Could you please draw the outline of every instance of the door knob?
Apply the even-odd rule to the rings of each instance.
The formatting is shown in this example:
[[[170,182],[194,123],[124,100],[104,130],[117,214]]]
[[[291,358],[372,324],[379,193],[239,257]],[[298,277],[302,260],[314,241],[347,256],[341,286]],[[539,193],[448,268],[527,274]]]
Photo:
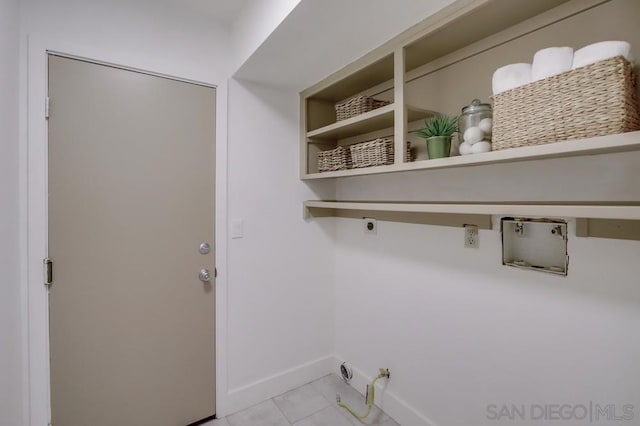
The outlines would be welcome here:
[[[205,282],[210,282],[211,278],[211,274],[209,270],[202,268],[199,273],[199,277],[200,281]]]

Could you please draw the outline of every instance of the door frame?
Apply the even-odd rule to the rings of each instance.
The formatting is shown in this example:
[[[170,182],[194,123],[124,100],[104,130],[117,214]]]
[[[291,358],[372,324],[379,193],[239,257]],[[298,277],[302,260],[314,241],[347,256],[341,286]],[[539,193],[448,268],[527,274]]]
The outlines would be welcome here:
[[[69,53],[77,49],[61,46],[51,46],[51,42],[29,36],[26,45],[26,54],[21,58],[23,71],[20,84],[21,95],[20,142],[20,249],[22,327],[23,379],[23,416],[28,426],[43,426],[49,424],[51,418],[49,344],[49,315],[48,292],[44,284],[43,260],[48,254],[48,127],[45,115],[45,107],[48,90],[48,55],[52,54],[142,73],[216,88],[216,108],[214,244],[215,261],[218,274],[215,283],[215,316],[216,410],[224,413],[227,390],[227,346],[226,342],[227,258],[227,87],[225,78],[218,84],[181,77],[162,72],[130,67],[119,63],[101,60],[91,53],[86,55]]]

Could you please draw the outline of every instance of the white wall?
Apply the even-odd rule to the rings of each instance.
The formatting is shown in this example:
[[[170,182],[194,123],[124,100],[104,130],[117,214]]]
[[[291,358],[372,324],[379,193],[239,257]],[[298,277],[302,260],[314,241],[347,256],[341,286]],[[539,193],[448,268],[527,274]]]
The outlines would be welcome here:
[[[302,0],[252,0],[245,5],[238,17],[232,24],[233,68],[235,70],[243,64],[262,44],[269,36],[296,6]]]
[[[359,385],[379,367],[390,367],[392,376],[382,405],[404,425],[471,425],[514,424],[487,419],[487,404],[511,404],[618,404],[619,415],[623,404],[634,404],[636,420],[640,414],[640,368],[637,362],[640,352],[640,289],[636,263],[640,256],[640,242],[575,237],[574,223],[570,225],[569,274],[566,278],[502,266],[499,221],[494,221],[494,230],[480,231],[480,249],[463,249],[463,229],[399,223],[379,222],[377,236],[364,235],[360,221],[337,218],[336,241],[336,319],[337,323],[336,352],[360,371]],[[638,155],[616,155],[477,167],[473,168],[344,179],[337,183],[337,199],[428,201],[529,200],[639,200],[637,176]],[[562,421],[567,425],[583,425],[584,421]],[[531,426],[541,421],[516,423]]]
[[[636,263],[640,256],[640,242],[576,238],[573,222],[569,242],[569,276],[564,278],[502,266],[499,221],[495,221],[493,231],[480,231],[480,249],[463,249],[463,229],[381,222],[376,237],[364,235],[360,221],[338,219],[336,234],[337,353],[360,371],[356,381],[359,386],[380,367],[389,367],[393,373],[382,404],[402,425],[480,425],[503,424],[534,425],[543,421],[498,422],[487,418],[487,406],[547,404],[616,404],[619,416],[625,403],[635,405],[635,425],[640,417],[640,368],[636,362],[640,353],[640,340],[637,335],[640,324],[640,285]],[[639,152],[626,153],[348,178],[337,181],[337,200],[431,201],[460,202],[486,201],[637,202],[640,198]],[[428,109],[434,101],[451,114],[459,111],[461,90],[451,94],[436,88],[443,85],[443,78],[412,81],[408,97]],[[515,41],[519,52],[535,52],[542,36],[549,44],[568,34],[562,23]],[[446,69],[446,79],[467,74],[470,68],[491,75],[492,69],[475,57]],[[523,60],[505,45],[484,54],[495,62]],[[579,426],[587,423],[574,418],[561,424]],[[594,30],[594,41],[612,31],[604,26],[599,37]],[[601,23],[600,14],[593,12],[589,19]],[[565,39],[559,43],[576,44],[576,40]],[[623,22],[622,16],[615,16],[613,20]],[[417,146],[424,152],[424,140]],[[475,89],[486,92],[484,85]]]
[[[244,220],[244,237],[229,241],[228,337],[229,407],[232,412],[246,405],[246,401],[258,402],[330,372],[334,338],[334,303],[333,222],[329,220],[305,223],[302,217],[302,200],[332,196],[334,188],[328,181],[309,188],[298,179],[298,132],[299,102],[297,93],[231,79],[229,98],[229,221]]]
[[[18,67],[19,63],[18,36],[19,7],[17,0],[1,0],[0,5],[0,67],[0,296],[0,426],[20,425],[22,421],[22,399],[23,395],[22,366],[21,314],[18,247],[19,242],[18,150]]]
[[[93,59],[218,85],[216,180],[216,259],[219,271],[217,294],[218,300],[226,301],[226,203],[227,79],[230,72],[230,37],[227,31],[219,27],[204,15],[189,11],[175,3],[149,1],[55,0],[22,0],[21,5],[21,104],[25,118],[21,131],[21,176],[25,183],[29,177],[28,215],[26,201],[21,205],[22,229],[22,241],[29,249],[21,254],[29,262],[22,288],[28,289],[28,305],[31,321],[28,325],[30,348],[30,381],[31,425],[47,424],[49,410],[47,340],[47,301],[42,279],[42,259],[46,254],[46,222],[44,218],[46,182],[46,124],[44,118],[44,101],[46,93],[46,49]],[[220,305],[217,310],[218,378],[218,393],[222,399],[226,394],[226,306]],[[20,193],[27,194],[26,183]],[[19,301],[11,300],[12,306]]]
[[[196,13],[172,3],[147,0],[132,2],[121,0],[104,1],[96,0],[23,0],[24,21],[22,32],[51,49],[64,48],[73,50],[73,54],[196,80],[218,84],[225,81],[231,68],[229,43],[230,35],[222,28],[205,15]]]

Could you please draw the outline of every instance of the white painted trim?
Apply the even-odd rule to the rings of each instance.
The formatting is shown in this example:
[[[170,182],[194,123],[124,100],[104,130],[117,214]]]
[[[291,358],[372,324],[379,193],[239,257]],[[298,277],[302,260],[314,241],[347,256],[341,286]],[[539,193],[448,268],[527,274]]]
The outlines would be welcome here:
[[[227,404],[228,382],[228,333],[228,262],[227,250],[228,232],[228,112],[229,108],[228,97],[228,85],[226,80],[217,88],[216,147],[215,218],[215,257],[217,276],[215,280],[216,301],[215,316],[216,348],[215,346],[216,362],[216,412],[224,411]],[[224,102],[225,108],[219,108]]]
[[[324,357],[299,365],[281,372],[246,385],[233,389],[229,390],[227,403],[224,411],[219,411],[219,417],[225,416],[242,410],[318,379],[332,372],[336,372],[336,356],[329,355]]]
[[[437,424],[423,415],[417,410],[394,393],[386,390],[387,384],[383,382],[376,383],[375,404],[401,425],[424,426],[437,426]],[[366,388],[367,384],[371,383],[373,377],[367,375],[357,368],[352,366],[353,374],[353,378],[349,384],[360,393]],[[333,362],[335,367],[342,363],[342,357],[336,356]],[[393,372],[392,370],[390,380],[393,380]]]
[[[47,125],[44,115],[45,99],[47,92],[47,51],[66,52],[65,46],[49,46],[46,40],[30,36],[26,40],[21,60],[24,68],[21,73],[21,109],[24,113],[21,119],[20,140],[20,177],[21,217],[25,218],[21,225],[21,239],[22,267],[21,284],[24,292],[22,297],[24,352],[27,359],[25,367],[25,423],[32,426],[42,426],[48,424],[50,417],[50,386],[48,324],[48,297],[43,282],[42,261],[47,255]],[[216,287],[216,402],[218,410],[225,410],[227,395],[227,208],[227,135],[228,87],[226,79],[218,84],[201,83],[208,86],[217,87],[216,129],[215,240],[216,265],[218,272]],[[148,74],[168,76],[159,72],[147,71]],[[93,59],[97,63],[108,63]],[[77,55],[65,54],[71,58]],[[192,80],[179,78],[184,81]]]
[[[28,61],[27,56],[29,41],[27,37],[20,39],[19,106],[19,227],[20,273],[19,277],[20,287],[21,319],[22,354],[22,399],[23,403],[22,426],[30,425],[31,410],[30,397],[30,357],[29,316],[28,261],[28,175],[28,117],[27,83]]]
[[[47,127],[44,115],[44,100],[47,92],[46,83],[47,76],[46,55],[45,49],[37,49],[38,44],[32,37],[28,40],[26,88],[27,97],[26,126],[26,140],[20,143],[26,145],[26,166],[20,168],[26,171],[24,179],[27,183],[27,225],[26,232],[27,266],[25,279],[28,293],[26,311],[28,316],[27,329],[28,340],[29,420],[28,424],[34,426],[46,425],[50,418],[50,396],[48,326],[48,304],[47,291],[43,284],[42,260],[47,254],[46,248],[47,224],[46,182],[47,172]]]

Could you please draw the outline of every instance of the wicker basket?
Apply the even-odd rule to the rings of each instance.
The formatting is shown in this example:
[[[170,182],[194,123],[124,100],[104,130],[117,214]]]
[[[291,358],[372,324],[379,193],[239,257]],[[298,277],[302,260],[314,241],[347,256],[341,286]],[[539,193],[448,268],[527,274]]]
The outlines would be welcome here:
[[[493,96],[494,110],[494,123],[492,139],[492,150],[499,150],[517,147],[544,144],[572,139],[580,139],[639,130],[640,126],[637,95],[636,78],[631,64],[622,57],[615,57],[535,82]]]
[[[374,140],[356,144],[349,146],[351,154],[352,168],[359,168],[383,165],[393,164],[394,160],[394,146],[392,138],[379,138]]]
[[[341,121],[373,110],[390,104],[391,102],[387,101],[377,100],[371,97],[365,96],[358,96],[341,103],[337,103],[335,106],[337,121]]]
[[[369,141],[346,146],[340,146],[331,150],[318,152],[318,172],[325,172],[355,168],[372,167],[372,166],[393,164],[394,160],[394,146],[392,140],[388,138],[382,138]],[[409,162],[415,161],[411,150],[411,143],[407,140],[404,161]],[[353,160],[355,154],[356,161]]]
[[[317,152],[317,158],[318,162],[317,166],[319,172],[324,172],[349,169],[351,165],[349,148],[344,146],[340,146],[331,150]]]

